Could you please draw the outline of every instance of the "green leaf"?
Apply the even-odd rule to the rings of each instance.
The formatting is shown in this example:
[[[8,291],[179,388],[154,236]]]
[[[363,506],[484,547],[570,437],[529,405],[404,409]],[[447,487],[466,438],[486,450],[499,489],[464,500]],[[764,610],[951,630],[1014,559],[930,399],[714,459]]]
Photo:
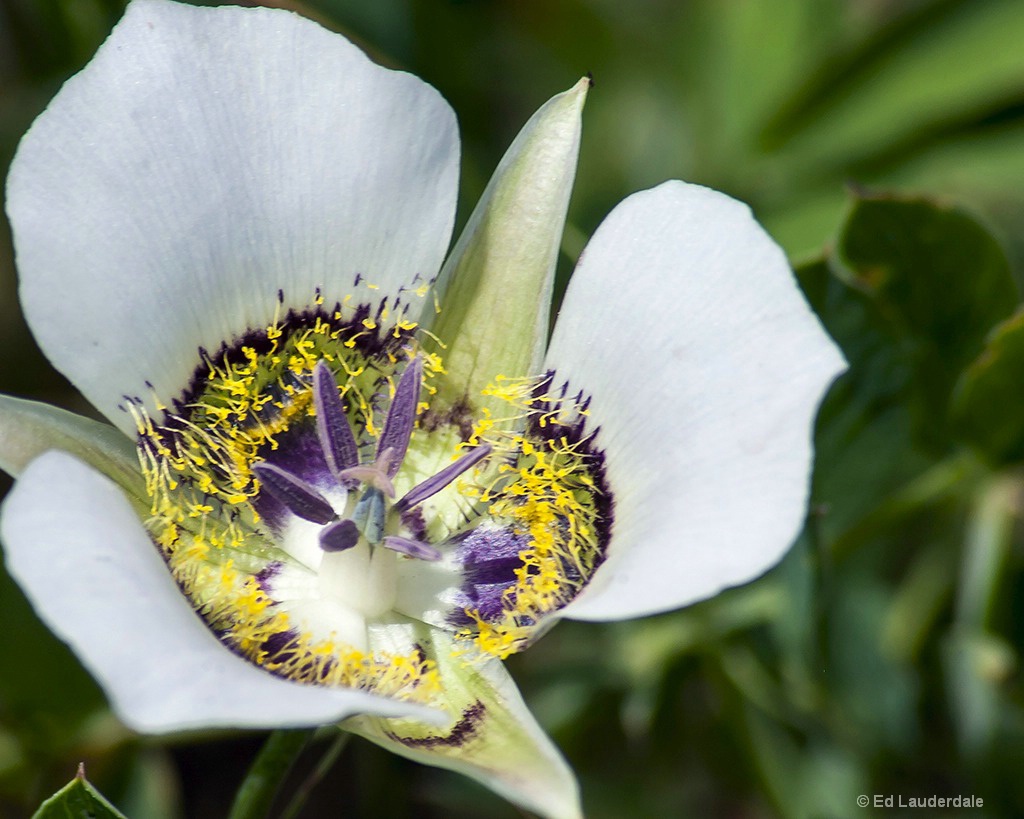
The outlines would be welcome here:
[[[900,754],[911,753],[919,727],[920,692],[918,670],[910,663],[888,655],[883,642],[891,590],[859,566],[852,566],[843,572],[842,582],[835,585],[829,614],[826,667],[830,678],[831,696],[850,724],[858,745],[869,753],[884,751]]]
[[[1017,294],[1000,247],[987,231],[967,214],[926,200],[877,197],[855,201],[833,258],[818,260],[798,268],[798,278],[810,303],[845,353],[850,368],[833,387],[818,416],[813,502],[823,513],[811,519],[816,533],[828,548],[841,551],[869,540],[878,529],[948,493],[970,467],[958,460],[936,462],[950,451],[950,399],[961,370],[978,355],[989,327],[1012,310]]]
[[[765,716],[750,704],[744,704],[737,711],[745,723],[749,738],[749,749],[755,769],[762,779],[766,790],[778,807],[780,815],[805,817],[818,816],[848,816],[857,796],[867,789],[867,779],[862,762],[847,750],[821,739],[812,739],[800,743],[781,725]]]
[[[1018,405],[1024,392],[1024,311],[1020,311],[994,330],[984,351],[967,369],[960,380],[954,402],[954,418],[959,435],[997,464],[1015,463],[1024,460],[1024,412],[1007,410]]]
[[[184,816],[178,770],[170,750],[160,747],[143,746],[134,753],[127,765],[120,766],[123,772],[126,768],[127,780],[118,799],[125,815],[147,819],[179,819]],[[190,789],[190,795],[194,794],[194,789]]]
[[[1018,296],[1004,253],[995,238],[973,218],[959,210],[924,199],[877,197],[856,199],[840,238],[837,254],[848,282],[872,299],[887,332],[900,347],[900,356],[910,368],[919,400],[915,406],[917,427],[939,439],[945,432],[951,393],[962,369],[977,356],[991,327],[1012,313]]]
[[[443,309],[431,328],[447,347],[444,352],[447,375],[439,386],[440,396],[455,405],[469,395],[476,399],[498,374],[514,377],[537,374],[546,347],[555,268],[579,150],[582,107],[591,82],[585,78],[569,90],[551,99],[534,114],[504,156],[439,277]]]
[[[1024,51],[1018,47],[1024,35],[1024,6],[1014,0],[976,0],[964,3],[946,3],[944,9],[920,15],[899,31],[885,30],[857,56],[820,73],[811,100],[784,124],[786,154],[809,174],[820,174],[822,165],[837,165],[879,154],[923,133],[984,114],[1018,98],[1024,89]]]
[[[1003,581],[1006,565],[1014,547],[1014,529],[1019,516],[1021,489],[1019,477],[1012,474],[997,475],[980,485],[972,502],[972,508],[962,550],[962,564],[958,576],[958,594],[956,610],[956,624],[965,629],[983,631],[989,627],[998,589]]]
[[[46,404],[0,395],[0,468],[16,477],[35,458],[49,450],[61,450],[73,455],[115,481],[137,508],[148,514],[149,505],[135,447],[123,433],[113,427]]]
[[[66,786],[44,802],[33,816],[33,819],[126,819],[123,815],[94,788],[85,778],[84,766],[80,765],[77,776]]]
[[[964,629],[953,629],[941,644],[943,667],[947,683],[949,706],[959,748],[965,757],[972,760],[984,759],[992,747],[1002,727],[1006,723],[1005,690],[1016,668],[1016,655],[1013,646],[998,636],[979,631]]]
[[[727,179],[735,176],[739,183],[750,170],[750,162],[736,162],[759,150],[764,125],[789,98],[794,87],[801,87],[834,48],[842,19],[840,4],[834,0],[732,0],[726,4],[716,0],[692,0],[681,9],[677,33],[679,58],[685,78],[680,90],[687,99],[687,108],[695,111],[693,126],[700,141],[702,163]]]
[[[872,299],[834,274],[825,259],[797,267],[797,278],[815,312],[842,349],[850,367],[829,392],[819,413],[815,438],[816,463],[813,492],[814,503],[828,512],[815,518],[812,525],[827,545],[855,526],[884,499],[930,464],[913,449],[910,433],[912,419],[906,402],[912,378],[911,369],[902,357]],[[886,452],[886,458],[874,457],[875,452]]]

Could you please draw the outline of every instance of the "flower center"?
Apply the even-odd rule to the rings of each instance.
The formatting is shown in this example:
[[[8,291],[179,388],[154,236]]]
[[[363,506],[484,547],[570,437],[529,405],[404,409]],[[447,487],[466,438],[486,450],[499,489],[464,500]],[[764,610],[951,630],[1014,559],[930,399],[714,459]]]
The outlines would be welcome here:
[[[505,655],[526,646],[585,585],[603,559],[611,518],[611,501],[603,483],[602,457],[585,431],[586,400],[551,393],[552,378],[499,381],[481,396],[449,404],[438,397],[438,383],[447,376],[440,355],[424,347],[418,327],[380,305],[374,314],[367,306],[292,314],[204,359],[188,392],[156,424],[138,401],[131,404],[138,423],[140,456],[153,506],[147,526],[183,591],[213,631],[233,649],[272,672],[305,682],[363,688],[388,695],[429,701],[437,690],[436,667],[423,651],[433,627],[453,633],[463,652]],[[480,405],[485,400],[508,409],[498,414]]]
[[[372,461],[360,463],[359,446],[348,419],[333,373],[323,359],[313,369],[313,392],[319,453],[328,467],[330,490],[324,493],[297,473],[265,460],[253,464],[252,469],[263,490],[297,517],[320,526],[317,536],[319,546],[326,554],[319,563],[323,594],[354,606],[367,616],[376,616],[394,607],[396,591],[394,573],[379,570],[385,558],[374,559],[375,548],[385,548],[411,558],[437,562],[443,556],[435,546],[413,535],[414,521],[402,518],[487,457],[493,447],[483,443],[416,485],[397,500],[393,480],[401,470],[413,432],[423,371],[421,358],[415,357],[407,366],[395,390]],[[362,552],[358,561],[333,556],[354,549]],[[343,499],[333,504],[327,495]]]
[[[438,492],[489,454],[492,448],[485,444],[462,456],[454,463],[418,484],[395,503],[396,492],[392,480],[400,470],[408,448],[419,398],[422,363],[415,357],[402,376],[391,404],[373,462],[360,464],[358,445],[351,429],[332,373],[324,361],[317,362],[313,376],[318,438],[322,453],[338,489],[347,496],[344,511],[339,513],[319,491],[296,474],[267,462],[254,463],[253,470],[265,489],[297,516],[323,526],[319,534],[319,545],[326,552],[344,552],[364,542],[371,547],[382,546],[411,557],[433,561],[441,558],[441,553],[432,545],[401,534],[401,513],[415,507]]]

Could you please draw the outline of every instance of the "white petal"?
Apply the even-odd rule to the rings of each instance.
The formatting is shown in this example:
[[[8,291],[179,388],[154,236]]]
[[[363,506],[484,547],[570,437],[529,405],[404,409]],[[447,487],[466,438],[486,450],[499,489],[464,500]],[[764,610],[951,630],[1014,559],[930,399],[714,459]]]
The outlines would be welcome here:
[[[88,66],[66,84],[21,143],[8,180],[8,210],[13,225],[24,309],[46,355],[116,424],[133,433],[131,421],[115,408],[125,394],[147,396],[147,378],[164,400],[180,393],[197,365],[197,346],[213,351],[249,328],[262,328],[274,318],[278,288],[283,289],[287,306],[309,306],[319,285],[329,306],[351,292],[357,273],[381,289],[360,292],[374,303],[418,276],[435,277],[449,242],[457,190],[458,140],[453,111],[435,91],[413,76],[375,66],[348,41],[292,13],[273,9],[197,8],[161,0],[136,0]]]
[[[567,293],[545,365],[592,398],[589,424],[600,428],[596,445],[605,451],[608,482],[614,497],[614,519],[608,558],[583,594],[563,612],[579,619],[610,619],[641,615],[682,606],[758,576],[778,560],[799,532],[805,515],[812,458],[812,424],[823,392],[845,364],[807,305],[780,250],[753,219],[747,207],[716,191],[676,181],[629,197],[607,217],[584,252]]]
[[[280,727],[332,723],[355,713],[427,715],[435,713],[358,692],[306,686],[279,679],[254,667],[225,648],[206,628],[173,583],[164,563],[123,496],[111,482],[65,453],[49,452],[29,465],[5,502],[0,527],[6,553],[7,568],[32,601],[38,614],[61,639],[68,643],[106,691],[117,714],[130,727],[144,733],[161,733],[205,727]]]

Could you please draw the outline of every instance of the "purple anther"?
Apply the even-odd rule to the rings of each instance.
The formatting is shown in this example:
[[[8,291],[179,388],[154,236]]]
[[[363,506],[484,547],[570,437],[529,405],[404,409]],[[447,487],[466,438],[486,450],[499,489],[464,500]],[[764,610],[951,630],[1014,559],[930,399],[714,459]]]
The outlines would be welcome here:
[[[438,492],[491,453],[492,449],[491,444],[483,444],[470,451],[448,466],[415,486],[395,504],[395,509],[400,513],[420,503]]]
[[[314,488],[300,478],[270,463],[263,462],[252,466],[253,471],[265,489],[292,512],[303,519],[320,524],[325,524],[335,520],[336,516],[329,502]]]
[[[358,447],[339,395],[334,377],[325,362],[320,360],[314,370],[314,400],[316,412],[318,436],[329,468],[334,476],[340,481],[339,475],[342,471],[356,466],[359,460]]]
[[[415,420],[422,376],[422,363],[419,357],[415,357],[406,368],[396,388],[394,398],[391,403],[377,447],[377,459],[390,448],[392,452],[387,468],[388,478],[394,478],[401,466],[407,451]]]
[[[441,559],[442,555],[434,546],[423,542],[398,536],[386,536],[381,545],[394,551],[416,558],[428,561],[436,561]]]
[[[325,552],[337,552],[344,551],[353,547],[359,542],[360,534],[358,527],[350,518],[337,521],[326,526],[319,532],[319,545]]]

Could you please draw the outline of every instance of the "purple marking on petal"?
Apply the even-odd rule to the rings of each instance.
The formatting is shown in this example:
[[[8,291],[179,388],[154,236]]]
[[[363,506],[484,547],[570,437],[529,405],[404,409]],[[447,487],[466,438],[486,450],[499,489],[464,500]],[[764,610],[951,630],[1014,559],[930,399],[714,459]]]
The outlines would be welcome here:
[[[386,536],[383,540],[382,545],[394,551],[416,558],[429,561],[436,561],[441,559],[442,555],[436,548],[429,544],[419,541],[397,536]]]
[[[297,516],[316,523],[325,524],[334,520],[336,516],[333,509],[326,499],[314,488],[300,478],[272,464],[264,462],[253,465],[252,470],[261,482],[262,488],[267,490]]]
[[[358,446],[354,436],[343,406],[334,377],[325,362],[320,360],[314,370],[314,400],[316,411],[318,436],[329,467],[336,477],[343,470],[355,467],[359,460]]]
[[[358,527],[351,519],[345,519],[327,525],[319,532],[319,545],[325,551],[330,553],[344,551],[353,547],[359,542],[360,534]]]
[[[462,564],[464,580],[455,601],[456,608],[449,613],[449,622],[456,627],[470,626],[475,621],[464,612],[467,608],[475,610],[484,620],[491,621],[500,619],[504,611],[504,594],[517,580],[515,572],[523,565],[519,554],[529,546],[530,539],[527,533],[518,534],[511,528],[497,528],[486,526],[475,529],[460,539],[454,555],[456,561]]]
[[[475,465],[490,454],[492,448],[490,444],[484,444],[475,448],[436,474],[417,485],[412,489],[395,504],[395,509],[401,512],[422,502],[438,492],[452,482],[460,475]]]
[[[415,539],[422,540],[426,540],[426,521],[420,508],[414,508],[403,512],[400,514],[402,523],[406,530],[412,534]]]
[[[392,453],[387,469],[388,476],[393,479],[401,467],[409,444],[416,416],[422,375],[422,363],[419,357],[415,357],[406,368],[396,388],[394,398],[389,409],[377,447],[377,459],[390,448]]]
[[[268,527],[270,531],[276,535],[280,535],[286,525],[293,517],[293,513],[283,504],[268,492],[258,494],[252,501],[253,507],[259,515],[260,521]]]
[[[515,558],[530,545],[530,536],[526,533],[516,533],[512,527],[502,528],[491,525],[477,527],[459,539],[455,556],[457,561],[461,563],[468,569],[479,563],[485,563],[496,559]]]
[[[271,579],[280,572],[283,564],[279,561],[275,561],[270,563],[255,575],[255,579],[261,591],[265,594],[270,594],[271,590]]]
[[[477,622],[476,618],[468,615],[466,609],[471,610],[486,622],[498,622],[503,618],[505,609],[505,592],[515,584],[509,582],[487,585],[466,585],[455,595],[454,608],[448,613],[447,622],[458,628],[471,626]]]
[[[475,586],[513,583],[516,579],[516,570],[522,566],[522,561],[519,555],[508,557],[501,557],[466,565],[465,570],[466,579]]]
[[[365,332],[364,322],[379,309],[379,304],[361,303],[345,306],[343,319],[341,315],[343,305],[336,301],[334,306],[320,305],[301,311],[289,310],[277,323],[277,329],[286,337],[316,326],[318,322],[354,342],[354,348],[368,358],[381,360],[390,355],[398,357],[414,338],[415,330],[396,327],[393,331],[381,334]],[[280,345],[276,334],[272,340],[261,322],[258,329],[247,329],[230,343],[221,344],[217,349],[199,349],[198,364],[192,374],[187,387],[173,401],[172,413],[189,418],[196,399],[207,387],[209,372],[207,361],[224,362],[228,364],[246,364],[251,350],[263,355]],[[268,406],[267,412],[272,414],[274,410]]]
[[[390,738],[410,748],[416,749],[457,748],[467,743],[477,735],[481,724],[487,715],[487,707],[482,701],[477,700],[462,712],[461,718],[444,733],[422,737],[405,737],[387,729],[384,730]]]
[[[262,446],[258,453],[259,459],[278,467],[300,478],[309,484],[321,490],[327,490],[336,487],[336,480],[330,470],[312,419],[297,424],[275,435],[276,449],[269,443]]]
[[[261,650],[265,655],[265,661],[272,663],[286,662],[293,658],[299,641],[298,631],[286,630],[271,635],[261,644]],[[272,667],[270,672],[274,673]]]

